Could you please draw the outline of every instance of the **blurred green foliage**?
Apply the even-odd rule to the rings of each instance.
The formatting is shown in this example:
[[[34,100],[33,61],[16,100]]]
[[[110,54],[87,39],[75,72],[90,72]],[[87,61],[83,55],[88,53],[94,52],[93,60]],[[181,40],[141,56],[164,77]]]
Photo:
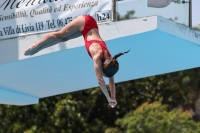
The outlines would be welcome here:
[[[135,11],[133,10],[129,10],[131,11],[127,11],[127,13],[123,16],[121,15],[117,12],[116,11],[117,21],[131,19],[136,17],[134,17]]]
[[[200,27],[193,27],[193,29],[200,31]]]
[[[120,126],[120,130],[119,128],[111,128],[106,130],[105,133],[119,132],[132,133],[196,133],[200,132],[200,123],[195,122],[191,119],[191,115],[187,112],[183,112],[182,110],[178,109],[174,109],[170,111],[168,111],[167,105],[163,105],[159,102],[155,102],[150,104],[149,103],[145,103],[143,104],[134,111],[131,112],[127,114],[122,118],[117,120],[116,124]]]

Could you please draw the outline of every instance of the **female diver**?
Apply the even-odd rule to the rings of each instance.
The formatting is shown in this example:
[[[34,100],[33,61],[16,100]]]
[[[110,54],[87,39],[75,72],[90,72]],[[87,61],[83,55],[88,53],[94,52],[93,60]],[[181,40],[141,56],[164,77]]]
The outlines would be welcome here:
[[[52,44],[55,44],[62,41],[67,41],[69,38],[69,33],[80,31],[84,37],[86,49],[90,57],[93,59],[94,63],[94,69],[96,74],[97,80],[102,91],[106,97],[108,101],[110,106],[113,108],[117,105],[116,96],[116,92],[114,78],[114,74],[118,71],[119,67],[118,63],[117,58],[125,53],[129,52],[129,51],[122,53],[120,53],[116,55],[112,58],[110,53],[106,45],[100,36],[99,33],[97,24],[94,18],[90,16],[86,15],[84,16],[80,16],[76,18],[60,30],[56,32],[53,32],[49,33],[40,40],[37,42],[32,44],[24,53],[24,55],[32,55],[44,48],[49,47],[49,43],[55,42]],[[109,94],[106,85],[104,81],[103,76],[105,76],[109,78],[110,95]]]

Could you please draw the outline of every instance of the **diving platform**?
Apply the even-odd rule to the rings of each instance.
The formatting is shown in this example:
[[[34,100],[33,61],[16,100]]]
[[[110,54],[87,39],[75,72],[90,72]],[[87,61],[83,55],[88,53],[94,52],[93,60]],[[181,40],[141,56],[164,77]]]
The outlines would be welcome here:
[[[31,43],[35,42],[44,36],[47,33],[43,33],[39,34],[29,35],[0,40],[0,104],[4,104],[17,105],[21,106],[26,105],[37,104],[40,98],[43,98],[67,93],[86,89],[98,86],[93,66],[93,62],[88,55],[84,45],[83,37],[78,33],[71,36],[72,39],[44,49],[32,56],[24,56],[24,51],[29,47]],[[112,55],[131,49],[129,53],[119,58],[120,69],[115,76],[115,82],[117,83],[146,77],[199,67],[200,67],[200,32],[183,25],[158,16],[151,16],[147,17],[122,21],[100,24],[99,27],[100,35],[105,41]],[[105,82],[108,83],[108,81],[105,77]],[[79,36],[76,39],[75,36]]]

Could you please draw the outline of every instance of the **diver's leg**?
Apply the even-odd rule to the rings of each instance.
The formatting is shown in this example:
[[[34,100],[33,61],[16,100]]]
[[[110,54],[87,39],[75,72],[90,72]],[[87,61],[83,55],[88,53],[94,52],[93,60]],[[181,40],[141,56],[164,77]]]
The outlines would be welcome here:
[[[83,16],[80,16],[78,17],[72,21],[60,30],[56,32],[53,32],[49,33],[46,35],[41,39],[37,42],[33,43],[24,53],[26,55],[30,55],[34,54],[39,51],[40,48],[45,48],[56,44],[64,40],[63,39],[64,37],[66,41],[66,37],[67,37],[79,31],[82,31],[83,27],[84,29],[85,20]]]
[[[63,38],[59,40],[56,40],[52,41],[45,45],[43,45],[38,48],[31,51],[30,50],[31,54],[32,55],[46,48],[54,45],[60,42],[64,42],[69,40],[72,39],[76,38],[82,35],[80,32],[75,32],[77,33],[72,34],[67,37]]]

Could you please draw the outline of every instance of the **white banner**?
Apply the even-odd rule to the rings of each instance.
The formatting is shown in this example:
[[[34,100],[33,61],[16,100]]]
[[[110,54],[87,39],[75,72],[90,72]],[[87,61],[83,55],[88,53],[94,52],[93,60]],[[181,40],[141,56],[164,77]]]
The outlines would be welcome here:
[[[136,1],[140,1],[138,0],[118,0],[118,4],[128,3],[131,2]]]
[[[107,21],[112,19],[112,0],[0,0],[0,39],[2,39],[30,34],[32,34],[50,31],[57,30],[61,29],[63,27],[71,21],[78,16],[83,15],[90,15],[94,17],[98,22]]]

